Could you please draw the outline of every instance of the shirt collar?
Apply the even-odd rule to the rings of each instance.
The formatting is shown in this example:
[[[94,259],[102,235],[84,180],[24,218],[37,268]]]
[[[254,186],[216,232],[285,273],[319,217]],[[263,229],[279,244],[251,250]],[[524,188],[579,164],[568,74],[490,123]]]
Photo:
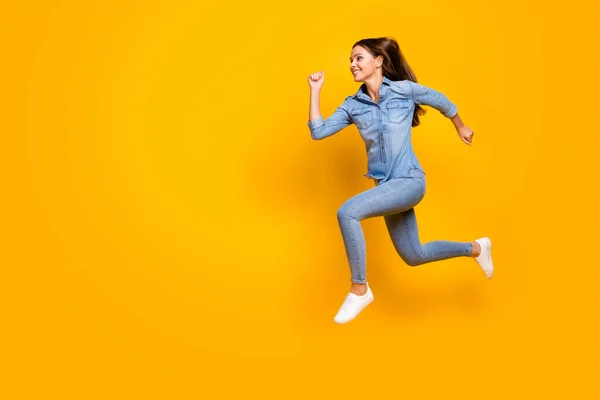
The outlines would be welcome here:
[[[359,88],[357,92],[352,96],[353,98],[362,97],[368,97],[368,95],[362,90],[367,87],[366,86],[364,83],[359,87]],[[381,86],[383,86],[385,84],[389,86],[392,82],[391,80],[384,76],[383,77],[383,78]]]

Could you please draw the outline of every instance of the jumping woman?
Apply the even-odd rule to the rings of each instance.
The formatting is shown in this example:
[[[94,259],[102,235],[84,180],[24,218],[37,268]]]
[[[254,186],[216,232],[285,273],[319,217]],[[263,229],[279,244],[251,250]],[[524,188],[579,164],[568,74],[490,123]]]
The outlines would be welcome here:
[[[426,112],[420,105],[430,106],[452,121],[462,142],[471,146],[474,132],[463,123],[457,112],[457,107],[442,93],[417,83],[417,79],[402,55],[398,43],[391,37],[362,39],[353,45],[350,58],[350,69],[355,81],[363,83],[354,95],[346,97],[344,101],[326,120],[320,114],[320,94],[324,81],[324,71],[313,73],[308,78],[310,89],[310,107],[308,124],[312,139],[319,140],[331,136],[351,124],[355,124],[365,144],[368,163],[368,172],[365,176],[374,181],[374,187],[356,195],[343,203],[337,212],[337,216],[351,272],[351,288],[334,319],[336,323],[346,323],[355,318],[374,298],[366,278],[366,244],[360,221],[364,219],[379,216],[383,217],[396,251],[407,265],[413,266],[456,257],[474,257],[487,278],[491,278],[494,270],[491,255],[491,240],[485,237],[469,242],[436,241],[420,244],[414,207],[423,199],[426,189],[425,173],[413,151],[411,140],[411,128],[420,125],[419,116]]]

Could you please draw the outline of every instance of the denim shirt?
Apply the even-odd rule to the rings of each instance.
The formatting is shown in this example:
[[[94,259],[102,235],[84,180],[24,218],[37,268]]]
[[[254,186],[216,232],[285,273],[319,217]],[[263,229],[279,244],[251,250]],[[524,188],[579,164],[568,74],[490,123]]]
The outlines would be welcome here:
[[[365,144],[368,162],[368,173],[363,176],[381,183],[395,178],[408,177],[408,172],[412,169],[416,169],[425,174],[412,148],[411,138],[412,118],[416,104],[432,106],[449,119],[457,114],[457,108],[444,94],[409,80],[393,81],[384,76],[379,91],[379,103],[375,103],[366,93],[366,85],[363,83],[355,95],[346,97],[345,101],[326,119],[321,116],[312,121],[307,121],[313,139],[318,140],[331,136],[352,123],[355,124]]]

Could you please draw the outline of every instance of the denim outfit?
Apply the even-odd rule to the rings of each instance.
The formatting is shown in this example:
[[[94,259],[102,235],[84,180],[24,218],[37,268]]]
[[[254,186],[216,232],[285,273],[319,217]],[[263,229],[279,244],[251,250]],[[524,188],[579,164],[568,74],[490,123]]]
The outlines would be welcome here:
[[[379,103],[375,103],[366,93],[365,83],[353,96],[348,96],[327,120],[320,117],[307,123],[313,139],[318,140],[331,136],[352,123],[356,125],[366,147],[369,171],[363,176],[374,180],[376,186],[349,199],[339,208],[337,215],[348,258],[353,283],[366,283],[366,246],[360,220],[377,216],[383,216],[395,249],[407,264],[413,266],[449,258],[471,255],[472,247],[471,242],[434,241],[421,245],[419,238],[414,208],[423,198],[426,188],[425,174],[412,148],[411,137],[412,119],[416,103],[431,106],[450,119],[457,113],[456,106],[443,94],[425,86],[409,81],[392,81],[384,76],[379,91]]]

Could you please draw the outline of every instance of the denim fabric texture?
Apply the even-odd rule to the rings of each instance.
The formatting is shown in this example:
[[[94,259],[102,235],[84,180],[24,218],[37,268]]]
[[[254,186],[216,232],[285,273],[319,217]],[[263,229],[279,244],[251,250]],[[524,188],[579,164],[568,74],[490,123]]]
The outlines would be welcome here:
[[[367,218],[383,216],[391,239],[398,254],[410,266],[461,256],[470,256],[472,252],[472,242],[432,241],[424,244],[420,242],[414,207],[423,199],[426,189],[425,173],[413,151],[411,140],[412,118],[416,104],[431,106],[449,118],[457,114],[457,107],[441,93],[425,86],[409,81],[392,81],[384,76],[379,93],[379,103],[374,102],[366,93],[364,83],[357,93],[349,97],[326,119],[320,117],[308,123],[312,138],[318,140],[331,136],[354,122],[366,146],[368,165],[366,177],[374,180],[375,187],[358,194],[345,201],[338,210],[337,216],[349,264],[352,283],[366,283],[366,243],[360,221]]]
[[[392,81],[383,76],[379,97],[379,103],[374,102],[366,93],[364,83],[355,94],[347,97],[341,105],[326,119],[321,116],[313,121],[307,121],[313,139],[320,140],[333,135],[351,124],[355,124],[365,144],[368,163],[368,172],[363,176],[381,182],[395,178],[407,177],[410,169],[415,168],[424,172],[412,148],[411,137],[412,120],[415,104],[431,106],[450,119],[457,113],[457,108],[444,94],[422,85],[409,81]]]

